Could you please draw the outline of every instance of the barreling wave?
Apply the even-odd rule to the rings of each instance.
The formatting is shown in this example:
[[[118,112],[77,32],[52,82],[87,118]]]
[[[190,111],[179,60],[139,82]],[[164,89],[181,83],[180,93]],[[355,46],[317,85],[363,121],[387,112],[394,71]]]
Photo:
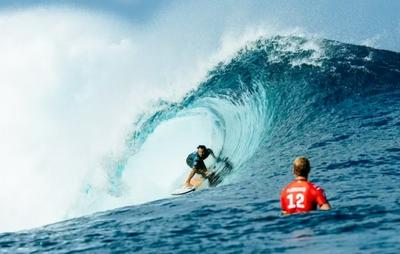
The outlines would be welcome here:
[[[393,52],[313,38],[276,36],[271,38],[262,38],[249,44],[226,63],[221,63],[209,72],[207,79],[177,103],[158,101],[150,112],[144,112],[132,126],[132,131],[127,135],[124,153],[106,160],[108,179],[106,186],[95,187],[89,179],[83,190],[84,200],[71,210],[71,216],[164,198],[179,184],[179,177],[188,173],[184,166],[185,155],[200,141],[214,149],[220,160],[213,163],[216,174],[214,185],[221,186],[175,199],[162,200],[138,206],[122,208],[71,220],[26,233],[3,234],[1,240],[4,251],[28,248],[30,252],[64,250],[67,241],[70,249],[79,249],[90,241],[90,250],[109,248],[113,251],[175,251],[177,246],[193,250],[211,247],[216,252],[232,247],[232,251],[263,250],[271,245],[271,251],[293,249],[271,237],[301,230],[300,236],[304,236],[304,228],[316,229],[311,232],[313,239],[332,246],[330,241],[333,237],[338,245],[343,247],[343,234],[353,231],[375,239],[376,232],[389,233],[389,238],[366,247],[381,249],[382,243],[395,250],[396,231],[388,231],[398,220],[397,167],[400,161],[398,154],[400,79],[400,54]],[[334,201],[341,208],[330,213],[318,213],[285,219],[278,216],[278,191],[288,180],[287,162],[300,154],[311,154],[317,168],[313,173],[313,179],[333,180],[324,182],[330,201]],[[222,239],[239,241],[240,246],[224,246]],[[345,244],[349,250],[355,247],[351,236]],[[120,203],[106,203],[112,198],[125,200]],[[328,244],[320,236],[329,236]],[[366,174],[364,168],[375,168]],[[285,168],[285,173],[279,172],[278,168]],[[291,239],[298,239],[297,232]],[[167,245],[166,239],[174,244]],[[116,243],[110,246],[110,239]],[[249,243],[249,235],[254,236]]]
[[[224,163],[217,165],[216,169],[220,174],[218,184],[226,175],[236,172],[243,174],[253,174],[249,170],[249,163],[255,163],[254,156],[272,135],[281,137],[279,147],[289,143],[294,136],[300,136],[302,127],[317,119],[321,121],[332,113],[331,106],[354,96],[363,97],[399,88],[400,72],[400,54],[372,48],[341,43],[336,41],[291,36],[289,37],[276,36],[271,38],[263,38],[251,43],[241,50],[226,64],[222,63],[209,72],[208,78],[196,90],[192,91],[179,103],[158,102],[155,106],[155,110],[142,115],[138,121],[134,123],[135,128],[126,141],[126,153],[110,166],[110,192],[118,196],[121,180],[125,170],[134,170],[126,167],[130,158],[139,151],[146,140],[162,124],[172,119],[198,116],[211,119],[213,127],[213,136],[218,156],[229,162],[229,171]],[[179,136],[179,128],[175,134]],[[183,161],[185,158],[175,158]]]

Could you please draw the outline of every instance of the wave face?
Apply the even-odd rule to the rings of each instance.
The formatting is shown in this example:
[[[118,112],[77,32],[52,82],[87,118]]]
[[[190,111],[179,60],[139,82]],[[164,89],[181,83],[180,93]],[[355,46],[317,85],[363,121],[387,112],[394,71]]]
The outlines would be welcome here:
[[[220,157],[229,162],[229,167],[225,164],[215,164],[218,177],[217,186],[180,197],[163,199],[140,205],[130,206],[75,219],[28,231],[0,234],[0,245],[4,251],[17,252],[48,251],[54,253],[76,251],[112,251],[175,252],[179,251],[240,252],[293,252],[299,248],[330,253],[333,247],[338,254],[363,250],[391,253],[399,249],[396,226],[400,218],[400,196],[396,191],[400,176],[398,170],[400,166],[400,53],[320,39],[275,36],[260,39],[247,45],[226,63],[221,63],[209,72],[208,77],[197,89],[190,92],[179,102],[160,101],[151,111],[145,113],[134,123],[135,127],[127,139],[124,153],[109,161],[109,182],[107,193],[116,197],[141,193],[137,202],[155,199],[166,196],[188,172],[183,165],[186,153],[200,142],[212,147]],[[311,180],[324,188],[334,209],[329,212],[321,212],[285,217],[280,216],[279,192],[292,178],[291,167],[292,159],[302,155],[309,157],[312,165]],[[88,181],[85,200],[96,194],[96,187]]]

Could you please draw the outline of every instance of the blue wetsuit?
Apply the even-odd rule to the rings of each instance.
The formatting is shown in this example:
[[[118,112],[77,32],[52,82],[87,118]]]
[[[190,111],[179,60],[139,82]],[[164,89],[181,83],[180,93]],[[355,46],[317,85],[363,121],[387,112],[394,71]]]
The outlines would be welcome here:
[[[211,154],[213,154],[213,152],[211,149],[207,148],[206,150],[203,158],[200,157],[196,151],[188,155],[187,159],[186,160],[187,165],[191,168],[195,168],[197,170],[205,170],[207,169],[204,163],[204,160]]]

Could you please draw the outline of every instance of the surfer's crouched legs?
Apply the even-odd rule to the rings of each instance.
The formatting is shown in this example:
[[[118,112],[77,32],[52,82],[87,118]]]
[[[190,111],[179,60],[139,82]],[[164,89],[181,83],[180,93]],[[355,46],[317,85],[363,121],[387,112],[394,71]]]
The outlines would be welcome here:
[[[190,182],[190,181],[194,176],[196,174],[200,174],[203,178],[208,179],[209,173],[207,169],[206,168],[200,169],[193,168],[190,173],[185,183],[186,188],[187,187],[191,187],[193,186]]]
[[[202,175],[203,178],[207,179],[209,174],[208,170],[205,168],[203,169],[197,169],[196,168],[195,173]]]

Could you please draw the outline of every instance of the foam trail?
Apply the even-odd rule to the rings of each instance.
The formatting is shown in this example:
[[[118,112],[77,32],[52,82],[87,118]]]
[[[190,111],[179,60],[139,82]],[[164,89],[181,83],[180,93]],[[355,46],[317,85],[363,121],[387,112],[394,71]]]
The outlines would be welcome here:
[[[5,39],[0,42],[0,51],[3,56],[0,61],[0,99],[2,103],[0,128],[1,132],[0,159],[2,163],[1,178],[3,182],[0,193],[3,207],[0,216],[2,230],[18,229],[50,222],[63,218],[65,211],[79,193],[82,178],[90,167],[97,162],[99,157],[112,147],[117,148],[126,124],[133,112],[127,102],[132,96],[127,85],[132,77],[126,74],[126,65],[135,58],[135,47],[131,41],[125,37],[127,31],[116,29],[117,24],[109,24],[100,18],[92,17],[78,13],[67,13],[59,11],[52,14],[43,10],[30,11],[1,15],[2,35]],[[113,32],[97,33],[99,29]],[[110,93],[110,86],[114,87]],[[114,111],[120,112],[117,116]]]
[[[117,154],[124,148],[125,135],[130,129],[135,116],[147,110],[156,98],[167,98],[177,100],[197,82],[174,81],[176,77],[180,77],[179,58],[157,66],[142,59],[152,60],[161,54],[156,50],[151,55],[149,50],[143,51],[146,40],[130,26],[111,17],[87,14],[76,10],[49,9],[35,9],[10,13],[4,12],[0,14],[1,32],[3,39],[0,43],[0,100],[2,100],[0,130],[0,160],[2,164],[0,198],[3,207],[0,213],[0,230],[13,230],[45,224],[65,218],[66,211],[70,211],[82,194],[82,190],[88,175],[103,180],[105,172],[103,162],[108,155]],[[164,79],[166,69],[174,69],[175,77],[170,77],[167,83]],[[173,83],[175,89],[166,89]],[[185,76],[190,80],[192,76]]]
[[[247,43],[247,36],[232,45],[229,36],[216,37],[215,42],[200,51],[180,47],[184,42],[170,34],[165,34],[161,45],[159,32],[174,29],[174,24],[159,23],[145,32],[111,16],[97,15],[70,9],[51,8],[47,9],[28,9],[23,11],[1,12],[0,17],[1,33],[4,40],[0,40],[0,99],[2,103],[0,110],[0,159],[2,166],[0,173],[0,199],[4,207],[0,213],[0,231],[13,230],[36,226],[104,209],[110,209],[122,204],[143,201],[165,195],[167,188],[162,186],[163,195],[158,192],[141,196],[132,193],[139,189],[137,182],[141,177],[135,176],[139,171],[131,172],[130,168],[137,167],[150,168],[155,166],[143,166],[147,149],[137,155],[138,160],[130,159],[127,171],[119,188],[127,187],[123,197],[110,195],[110,183],[107,160],[117,158],[124,152],[126,135],[136,127],[131,125],[140,114],[156,110],[154,102],[161,98],[171,101],[179,101],[190,90],[197,86],[210,68],[220,61],[230,57],[237,48]],[[181,143],[174,153],[182,157],[203,139],[208,142],[213,134],[204,135],[204,131],[210,132],[212,127],[198,131],[198,139],[186,138],[187,142]],[[175,159],[165,162],[172,165],[168,170],[174,170],[174,178],[186,170]],[[97,190],[95,197],[88,197],[88,186]],[[210,121],[208,117],[202,119],[196,118],[195,122]],[[159,180],[161,186],[167,181]]]

